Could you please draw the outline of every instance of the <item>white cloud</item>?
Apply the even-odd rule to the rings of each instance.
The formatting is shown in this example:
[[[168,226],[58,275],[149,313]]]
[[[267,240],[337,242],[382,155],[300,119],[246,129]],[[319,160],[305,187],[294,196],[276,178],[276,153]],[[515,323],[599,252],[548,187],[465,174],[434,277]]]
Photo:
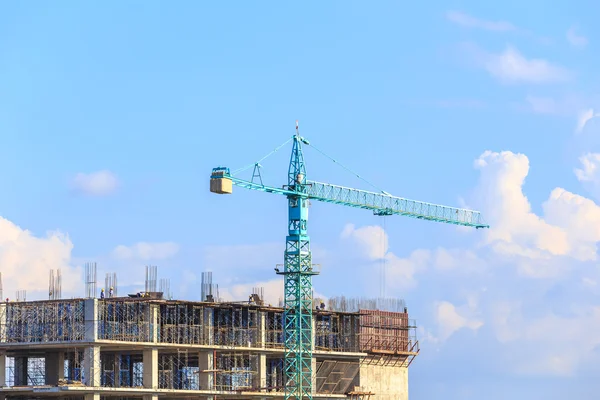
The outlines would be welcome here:
[[[582,168],[578,168],[574,169],[577,179],[582,182],[600,182],[600,153],[588,153],[578,158],[582,165]]]
[[[144,261],[151,260],[160,260],[172,257],[179,252],[179,245],[172,242],[153,243],[139,242],[131,246],[120,245],[115,248],[112,252],[113,257],[123,260],[140,260]]]
[[[50,232],[44,237],[37,237],[30,232],[21,228],[5,218],[0,218],[0,263],[4,288],[4,297],[13,298],[14,294],[12,290],[25,289],[31,294],[27,297],[32,299],[31,292],[36,291],[47,293],[49,269],[61,269],[63,294],[72,293],[80,284],[81,269],[71,265],[71,252],[73,248],[73,244],[67,236],[59,232]],[[6,288],[13,288],[10,292]]]
[[[347,224],[341,234],[342,238],[351,238],[361,249],[370,260],[379,260],[384,258],[388,251],[388,238],[382,227],[376,226],[367,226],[356,229],[353,224]]]
[[[511,84],[522,83],[540,84],[562,82],[567,81],[571,78],[571,74],[568,70],[561,66],[556,65],[547,60],[536,58],[526,58],[515,48],[509,46],[502,52],[497,54],[478,51],[476,55],[479,63],[484,68],[494,77],[502,82]]]
[[[598,200],[600,200],[600,153],[588,153],[581,156],[579,160],[581,164],[581,168],[575,168],[574,172],[577,178],[588,191]]]
[[[568,41],[573,47],[582,48],[586,47],[588,43],[588,39],[584,36],[577,33],[577,29],[576,27],[572,27],[568,29],[566,33],[566,37]]]
[[[450,21],[458,25],[465,27],[482,29],[484,30],[500,32],[517,31],[517,28],[511,23],[504,21],[495,21],[480,19],[469,15],[459,11],[448,11],[446,14],[446,18]]]
[[[436,339],[442,342],[446,340],[455,332],[461,329],[466,328],[476,331],[484,325],[483,321],[476,317],[476,304],[467,304],[457,309],[451,302],[443,301],[436,304],[435,320],[438,327],[439,334]]]
[[[576,133],[578,133],[582,132],[585,127],[590,120],[596,117],[600,116],[600,113],[596,112],[592,108],[581,111],[580,114],[579,112],[576,128]]]
[[[531,205],[521,189],[529,170],[529,160],[524,154],[516,154],[507,151],[498,153],[486,151],[475,161],[475,167],[481,170],[479,185],[477,189],[477,194],[479,201],[486,209],[484,216],[493,228],[486,231],[486,242],[494,247],[498,252],[525,255],[529,257],[539,257],[546,253],[558,255],[565,254],[569,251],[569,244],[565,232],[560,229],[549,224],[531,211]]]
[[[105,170],[89,173],[78,173],[73,179],[71,183],[73,189],[82,194],[90,196],[104,196],[112,194],[117,190],[119,183],[117,176],[110,171]]]
[[[595,334],[600,328],[600,307],[587,305],[576,310],[572,316],[560,316],[546,310],[542,315],[535,317],[528,316],[523,302],[505,301],[497,304],[491,311],[496,337],[502,343],[505,350],[505,355],[513,364],[518,373],[528,375],[573,376],[581,365],[590,358],[596,348],[600,343],[600,338]]]

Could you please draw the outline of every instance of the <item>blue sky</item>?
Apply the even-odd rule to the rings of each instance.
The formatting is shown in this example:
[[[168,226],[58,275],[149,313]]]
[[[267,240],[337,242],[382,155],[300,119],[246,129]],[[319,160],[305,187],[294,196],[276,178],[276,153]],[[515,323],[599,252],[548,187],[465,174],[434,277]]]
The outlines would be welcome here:
[[[282,260],[286,230],[286,202],[278,196],[236,190],[232,196],[215,196],[208,191],[210,168],[223,164],[235,169],[256,161],[293,134],[295,119],[310,142],[392,194],[436,203],[479,208],[492,229],[484,232],[394,217],[382,220],[365,211],[314,203],[309,220],[315,261],[323,266],[314,283],[318,295],[378,296],[381,259],[386,259],[386,294],[406,299],[412,316],[418,320],[422,353],[411,367],[410,394],[412,399],[593,399],[598,390],[600,302],[597,244],[600,239],[600,118],[598,28],[594,28],[600,5],[590,1],[549,3],[535,0],[494,4],[470,1],[416,3],[384,2],[321,2],[302,6],[263,2],[212,3],[135,1],[26,6],[23,2],[0,7],[0,78],[1,186],[0,255],[5,297],[26,288],[29,298],[44,298],[49,268],[62,268],[65,295],[83,295],[81,263],[97,260],[100,274],[117,271],[122,291],[139,289],[146,263],[158,265],[160,278],[170,278],[174,296],[198,300],[200,271],[212,270],[224,297],[245,299],[251,286],[264,286],[268,295],[276,299],[282,285],[272,268]],[[306,150],[309,179],[368,189],[365,184],[314,151]],[[263,163],[265,181],[276,186],[285,183],[289,146]]]

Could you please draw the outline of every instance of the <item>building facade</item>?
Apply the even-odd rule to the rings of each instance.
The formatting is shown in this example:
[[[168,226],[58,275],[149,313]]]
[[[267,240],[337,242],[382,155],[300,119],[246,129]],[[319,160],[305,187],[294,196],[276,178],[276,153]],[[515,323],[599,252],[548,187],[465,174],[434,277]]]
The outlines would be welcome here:
[[[54,398],[95,400],[106,399],[283,399],[283,309],[252,303],[225,303],[197,302],[128,297],[122,298],[56,300],[0,303],[0,398],[11,399]],[[313,316],[313,376],[314,398],[344,398],[380,400],[404,400],[408,398],[408,367],[419,350],[414,327],[405,308],[403,312],[360,310],[349,312],[315,310]]]

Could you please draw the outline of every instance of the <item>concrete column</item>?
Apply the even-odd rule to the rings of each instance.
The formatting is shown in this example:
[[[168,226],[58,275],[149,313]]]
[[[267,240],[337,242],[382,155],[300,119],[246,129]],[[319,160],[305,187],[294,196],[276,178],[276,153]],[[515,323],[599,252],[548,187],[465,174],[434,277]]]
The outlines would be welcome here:
[[[312,322],[311,333],[311,351],[313,351],[313,353],[315,349],[316,335],[316,321],[313,314]]]
[[[314,357],[312,357],[311,364],[312,378],[311,376],[312,386],[312,390],[313,396],[316,392],[316,377],[317,363],[317,359]]]
[[[7,304],[5,303],[0,303],[0,342],[4,344],[7,340]],[[4,299],[0,299],[1,302]]]
[[[259,354],[258,359],[258,375],[257,373],[258,381],[258,386],[259,388],[263,388],[267,386],[266,379],[267,367],[266,358],[266,354]]]
[[[100,386],[100,377],[101,373],[100,358],[100,346],[90,346],[85,348],[83,357],[84,381],[83,383],[87,386],[96,387]]]
[[[85,394],[84,399],[85,400],[100,400],[100,394],[98,393],[88,393],[90,394]]]
[[[259,311],[259,342],[258,347],[262,347],[263,349],[266,345],[266,339],[267,335],[266,328],[266,313],[261,311]]]
[[[151,305],[150,312],[150,341],[156,344],[159,340],[159,305]]]
[[[213,327],[214,315],[214,309],[210,307],[204,307],[204,322],[203,326],[204,332],[204,344],[209,345],[214,345],[214,331]]]
[[[28,357],[22,356],[18,356],[14,358],[14,386],[28,386],[27,377]]]
[[[85,341],[92,342],[97,341],[98,337],[98,300],[94,298],[86,299],[84,304],[85,322]]]
[[[0,354],[0,387],[6,386],[6,354]]]
[[[50,353],[46,353],[45,358],[45,385],[58,385],[58,381],[64,379],[65,361],[64,352],[52,352]]]
[[[213,378],[214,374],[212,371],[214,368],[214,354],[212,350],[205,351],[201,351],[198,355],[199,359],[199,382],[200,390],[212,390],[214,385]]]
[[[143,352],[143,384],[144,388],[149,389],[158,389],[158,349],[153,348],[151,349],[145,349]]]

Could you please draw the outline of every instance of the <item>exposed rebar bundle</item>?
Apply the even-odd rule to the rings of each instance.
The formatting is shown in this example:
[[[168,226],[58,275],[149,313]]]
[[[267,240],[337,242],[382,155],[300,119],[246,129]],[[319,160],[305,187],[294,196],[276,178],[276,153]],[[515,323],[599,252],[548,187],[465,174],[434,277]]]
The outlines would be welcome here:
[[[86,295],[85,293],[86,298],[93,298],[96,296],[97,286],[97,266],[96,262],[89,262],[85,264],[85,275]]]
[[[338,297],[333,297],[328,299],[328,304],[329,310],[343,312],[357,312],[361,310],[375,310],[397,312],[406,312],[406,305],[404,300],[395,298],[359,298],[340,296]]]
[[[57,268],[56,273],[52,268],[49,272],[49,300],[59,300],[62,296],[62,281],[61,270]]]
[[[159,292],[163,293],[163,298],[170,300],[172,299],[172,294],[170,288],[170,279],[166,278],[161,278],[159,284]]]
[[[118,297],[118,288],[117,275],[114,271],[113,273],[106,273],[105,280],[105,284],[104,289],[107,297]]]
[[[145,292],[147,293],[151,293],[156,292],[157,284],[157,266],[146,266]]]
[[[218,285],[213,284],[212,277],[212,271],[205,271],[207,272],[202,272],[201,277],[201,301],[216,302],[220,301],[219,294]]]

